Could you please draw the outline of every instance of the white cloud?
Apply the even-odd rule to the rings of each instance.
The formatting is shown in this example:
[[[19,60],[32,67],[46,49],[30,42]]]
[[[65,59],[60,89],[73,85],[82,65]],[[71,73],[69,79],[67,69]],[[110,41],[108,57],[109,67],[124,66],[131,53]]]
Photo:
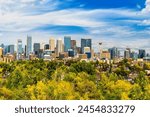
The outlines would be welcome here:
[[[145,7],[142,11],[142,13],[150,13],[150,0],[146,0],[145,5]]]

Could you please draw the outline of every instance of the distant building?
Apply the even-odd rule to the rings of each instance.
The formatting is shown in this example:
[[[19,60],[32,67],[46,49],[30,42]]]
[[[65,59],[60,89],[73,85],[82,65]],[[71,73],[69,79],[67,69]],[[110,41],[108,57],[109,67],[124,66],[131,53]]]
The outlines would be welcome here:
[[[20,39],[18,39],[17,44],[17,59],[20,59],[22,55],[23,50],[22,49],[22,40]]]
[[[87,58],[90,59],[91,57],[91,51],[90,47],[84,47],[84,54],[87,54]]]
[[[110,48],[109,50],[111,57],[111,59],[114,59],[119,58],[120,54],[120,53],[116,47],[112,47],[114,48]]]
[[[0,58],[3,58],[3,49],[4,48],[0,47]]]
[[[101,59],[110,59],[110,52],[108,51],[102,51],[101,55]]]
[[[71,49],[71,36],[65,36],[64,39],[64,52],[68,52],[68,49]]]
[[[142,58],[146,56],[146,51],[142,49],[140,49],[139,52],[139,58]]]
[[[2,43],[0,46],[1,47],[4,49],[5,45]]]
[[[27,36],[27,40],[26,53],[26,57],[30,57],[29,56],[32,51],[32,37],[31,36]]]
[[[49,44],[45,44],[44,46],[44,50],[49,50]]]
[[[71,40],[71,49],[73,49],[74,53],[74,55],[77,55],[77,49],[76,40]]]
[[[62,52],[63,52],[63,47],[62,40],[60,38],[58,41],[57,39],[56,50],[56,55],[59,56],[59,53]]]
[[[129,50],[125,50],[124,53],[124,58],[129,59],[130,57],[130,51]]]
[[[15,48],[15,46],[13,45],[8,45],[8,53],[13,54],[14,54]]]
[[[55,42],[54,38],[50,38],[49,43],[49,48],[51,51],[55,51]]]
[[[132,53],[131,51],[131,58],[134,59],[138,59],[138,53],[137,53],[133,51]]]
[[[84,47],[90,47],[90,51],[92,48],[92,40],[90,39],[83,39],[82,37],[81,42],[81,53],[84,54]]]
[[[8,52],[8,45],[5,45],[4,48],[3,52],[4,50],[4,54],[5,56]]]
[[[71,40],[71,49],[74,49],[75,51],[76,47],[76,40]]]
[[[74,57],[75,55],[75,53],[73,49],[68,49],[68,56],[70,57]]]
[[[129,57],[130,59],[131,57],[131,49],[130,48],[126,48],[127,51],[128,49]]]
[[[40,43],[34,43],[33,47],[34,45],[34,54],[38,57],[39,57],[40,49]]]

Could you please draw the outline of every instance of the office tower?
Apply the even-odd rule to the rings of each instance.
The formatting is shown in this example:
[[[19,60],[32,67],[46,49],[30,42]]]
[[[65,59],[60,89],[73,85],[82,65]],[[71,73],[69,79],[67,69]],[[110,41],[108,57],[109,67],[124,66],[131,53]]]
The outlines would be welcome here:
[[[74,57],[75,55],[75,53],[73,49],[68,49],[68,56],[70,57]]]
[[[4,57],[3,56],[3,49],[4,48],[0,47],[0,58]]]
[[[83,55],[84,51],[84,47],[90,47],[90,51],[92,48],[92,40],[90,39],[83,39],[82,37],[81,42],[81,52]]]
[[[54,38],[50,38],[49,43],[49,48],[51,51],[55,51],[55,42]]]
[[[3,52],[4,50],[4,54],[5,56],[8,52],[8,45],[5,45],[4,48]]]
[[[129,57],[130,59],[130,51],[126,49],[124,52],[124,58],[128,59]]]
[[[84,54],[87,54],[87,57],[88,59],[91,58],[91,51],[90,47],[84,47]]]
[[[20,59],[22,54],[22,41],[23,40],[19,39],[17,41],[17,59]]]
[[[138,59],[138,53],[137,53],[133,51],[132,53],[131,51],[131,58],[134,59]]]
[[[49,44],[45,44],[44,46],[44,50],[49,50]]]
[[[59,53],[62,52],[63,52],[63,47],[62,40],[60,38],[58,41],[57,39],[56,50],[56,55],[59,56]]]
[[[40,43],[34,43],[33,47],[34,45],[34,54],[37,56],[39,56],[40,50]]]
[[[111,57],[111,59],[119,58],[120,52],[121,51],[117,51],[119,50],[115,47],[111,48],[109,50]]]
[[[127,48],[125,49],[129,51],[129,59],[131,56],[131,49],[129,48]]]
[[[71,40],[71,49],[73,49],[74,53],[74,55],[77,55],[77,51],[76,40]]]
[[[139,52],[139,58],[142,58],[146,56],[146,51],[142,49],[140,49]]]
[[[69,36],[65,36],[64,39],[64,51],[67,52],[68,52],[68,49],[71,49],[71,37]]]
[[[27,40],[26,53],[26,57],[29,57],[29,55],[32,51],[32,37],[31,36],[27,36]]]
[[[71,49],[76,49],[76,40],[71,40]]]
[[[8,53],[13,54],[14,54],[14,49],[15,49],[14,45],[8,45]]]

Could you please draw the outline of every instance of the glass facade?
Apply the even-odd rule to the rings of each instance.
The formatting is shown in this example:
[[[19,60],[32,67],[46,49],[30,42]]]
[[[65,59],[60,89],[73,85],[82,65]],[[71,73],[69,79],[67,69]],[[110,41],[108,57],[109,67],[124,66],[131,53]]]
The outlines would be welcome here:
[[[90,47],[90,51],[92,47],[92,40],[90,39],[81,39],[81,52],[83,55],[84,51],[84,47]]]
[[[71,37],[69,36],[65,36],[64,39],[64,51],[67,52],[68,52],[68,49],[71,49]]]

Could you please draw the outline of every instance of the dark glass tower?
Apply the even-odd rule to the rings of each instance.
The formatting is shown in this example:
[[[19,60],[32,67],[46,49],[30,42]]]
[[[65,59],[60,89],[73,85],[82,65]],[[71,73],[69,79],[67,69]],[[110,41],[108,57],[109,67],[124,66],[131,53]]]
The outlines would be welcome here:
[[[82,37],[81,42],[81,52],[83,55],[84,51],[84,47],[90,47],[91,50],[92,46],[92,40],[90,39],[83,39]]]

